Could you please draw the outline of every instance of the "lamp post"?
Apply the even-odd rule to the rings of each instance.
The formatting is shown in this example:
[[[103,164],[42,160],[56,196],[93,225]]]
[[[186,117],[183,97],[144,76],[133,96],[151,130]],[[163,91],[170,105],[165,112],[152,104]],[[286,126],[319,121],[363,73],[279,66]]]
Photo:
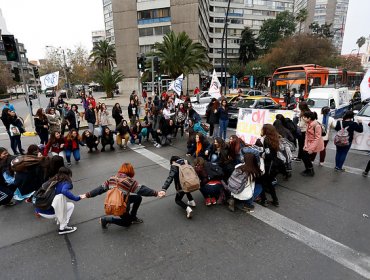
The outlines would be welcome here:
[[[46,48],[51,48],[59,50],[61,50],[63,55],[63,63],[64,61],[63,69],[66,82],[66,83],[68,87],[67,91],[66,92],[67,99],[69,99],[69,91],[71,87],[70,86],[70,85],[67,73],[67,68],[65,52],[63,48],[61,47],[55,48],[57,47],[51,46],[46,46]]]
[[[226,83],[227,78],[226,75],[227,55],[227,31],[228,21],[228,17],[230,6],[231,0],[228,0],[228,4],[226,12],[225,22],[223,32],[221,43],[221,81],[223,80],[223,76],[225,79],[224,81],[225,85],[224,89],[224,93],[226,96],[226,87],[227,81]],[[226,36],[226,44],[225,63],[225,67],[224,64],[224,44],[225,34]],[[223,74],[225,71],[225,78],[224,75]]]

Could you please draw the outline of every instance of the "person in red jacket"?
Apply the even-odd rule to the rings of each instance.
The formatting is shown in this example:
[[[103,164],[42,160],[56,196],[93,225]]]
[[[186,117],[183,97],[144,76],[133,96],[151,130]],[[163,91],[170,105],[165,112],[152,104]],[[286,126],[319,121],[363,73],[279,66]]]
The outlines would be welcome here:
[[[80,159],[80,152],[79,145],[83,146],[85,145],[81,142],[81,138],[76,129],[72,129],[68,134],[65,139],[65,143],[64,147],[67,161],[67,166],[71,166],[71,156],[73,153],[74,160],[75,158],[76,163],[78,163]]]
[[[43,151],[43,155],[47,157],[50,151],[53,156],[55,155],[58,155],[64,158],[65,158],[64,145],[65,147],[65,140],[61,133],[57,131],[56,131],[51,134],[50,138]]]

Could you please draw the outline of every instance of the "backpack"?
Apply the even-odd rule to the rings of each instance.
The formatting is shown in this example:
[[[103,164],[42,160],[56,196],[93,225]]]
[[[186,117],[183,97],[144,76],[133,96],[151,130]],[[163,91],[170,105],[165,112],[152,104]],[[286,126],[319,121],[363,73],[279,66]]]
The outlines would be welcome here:
[[[350,144],[349,141],[349,136],[348,127],[344,128],[343,129],[343,124],[341,120],[340,123],[340,128],[341,128],[337,133],[334,138],[334,144],[337,146],[342,147],[347,146]]]
[[[115,177],[116,185],[112,189],[108,190],[104,203],[104,207],[106,215],[121,216],[125,214],[126,212],[127,205],[129,196],[128,192],[125,196],[123,190],[118,186],[118,182],[117,177]]]
[[[31,155],[22,155],[24,156],[19,156],[12,160],[11,163],[11,169],[16,172],[22,172],[27,170],[29,168],[27,167],[33,166],[39,164],[44,159],[41,157],[39,157]]]
[[[35,207],[40,209],[43,210],[47,210],[51,208],[52,207],[52,203],[55,197],[55,192],[58,181],[52,181],[50,180],[42,184],[41,188],[36,191],[33,195],[32,201]]]
[[[200,186],[200,181],[198,176],[196,172],[192,166],[188,164],[188,163],[185,159],[184,164],[181,164],[175,163],[172,165],[178,166],[179,170],[179,179],[182,190],[186,193],[194,192],[195,191],[199,190]]]
[[[293,137],[297,138],[297,137],[301,135],[301,133],[300,129],[297,125],[299,119],[297,118],[299,117],[295,117],[293,122],[290,118],[285,118],[285,127],[292,133]]]
[[[321,136],[323,137],[327,135],[327,130],[325,126],[319,122],[317,122],[319,126],[320,124],[322,131]],[[315,128],[314,129],[315,131]]]
[[[222,179],[224,175],[223,169],[218,164],[214,163],[205,162],[205,167],[208,177],[209,180],[215,180]]]
[[[228,178],[228,183],[226,187],[229,191],[235,194],[238,194],[242,192],[247,184],[248,178],[247,174],[240,168],[236,168],[232,173],[229,179]]]

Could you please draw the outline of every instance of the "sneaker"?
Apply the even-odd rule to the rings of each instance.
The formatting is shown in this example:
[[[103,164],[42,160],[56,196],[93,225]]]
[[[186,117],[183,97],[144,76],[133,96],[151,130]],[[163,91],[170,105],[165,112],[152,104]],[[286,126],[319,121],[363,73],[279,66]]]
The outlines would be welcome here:
[[[216,198],[214,197],[211,198],[211,203],[214,205],[218,204],[217,203]]]
[[[188,206],[196,207],[196,204],[194,200],[190,200],[192,201],[188,201],[187,205],[188,203]]]
[[[191,207],[188,206],[186,209],[186,215],[187,219],[191,219],[192,218],[192,214],[193,210],[192,211]]]
[[[123,148],[125,151],[127,149],[127,145],[124,145]]]
[[[276,207],[279,207],[279,202],[277,201],[272,201],[271,204]]]
[[[255,206],[251,204],[245,204],[242,208],[243,211],[248,212],[254,212]]]
[[[99,221],[101,225],[101,226],[103,229],[107,229],[108,227],[107,228],[108,223],[106,219],[107,218],[102,217],[102,219],[101,217]]]
[[[71,162],[67,162],[67,167],[70,167],[71,166]]]
[[[133,217],[132,220],[132,222],[130,223],[134,224],[138,224],[143,223],[143,220],[139,218],[135,217]]]
[[[206,206],[210,206],[211,204],[211,199],[209,198],[205,198],[205,204]]]
[[[294,157],[292,160],[292,161],[301,162],[301,159],[297,157]]]
[[[163,147],[162,146],[161,144],[158,144],[154,147],[159,148]]]
[[[235,210],[235,200],[233,198],[229,198],[227,202],[228,202],[228,207],[230,211],[234,212]]]
[[[345,172],[345,170],[346,169],[342,168],[335,167],[335,171],[340,172]]]
[[[368,172],[364,171],[362,174],[362,176],[367,177],[368,176]]]
[[[62,235],[75,232],[77,229],[77,227],[71,227],[67,226],[63,229],[59,229],[58,234],[61,235]]]
[[[114,147],[110,147],[110,151],[115,151],[115,148]]]
[[[140,143],[137,145],[141,146],[143,144]]]
[[[324,163],[325,162],[319,162],[319,166],[322,167],[323,167]]]
[[[105,148],[103,148],[102,147],[101,152],[105,152]]]

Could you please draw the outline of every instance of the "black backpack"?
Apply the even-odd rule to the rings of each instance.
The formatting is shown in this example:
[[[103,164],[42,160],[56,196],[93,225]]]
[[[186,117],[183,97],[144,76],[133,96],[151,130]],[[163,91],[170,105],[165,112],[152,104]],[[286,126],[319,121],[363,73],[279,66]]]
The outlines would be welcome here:
[[[50,180],[42,184],[41,188],[34,193],[33,198],[33,203],[35,207],[40,209],[43,210],[47,210],[51,208],[52,207],[52,203],[56,194],[55,195],[56,187],[58,181],[52,181]]]
[[[205,165],[205,167],[208,177],[209,180],[220,180],[223,178],[224,174],[222,167],[217,164],[213,163],[206,162]]]
[[[296,123],[289,118],[285,118],[285,126],[292,134],[294,138],[297,138],[298,135],[299,137],[300,131]]]

